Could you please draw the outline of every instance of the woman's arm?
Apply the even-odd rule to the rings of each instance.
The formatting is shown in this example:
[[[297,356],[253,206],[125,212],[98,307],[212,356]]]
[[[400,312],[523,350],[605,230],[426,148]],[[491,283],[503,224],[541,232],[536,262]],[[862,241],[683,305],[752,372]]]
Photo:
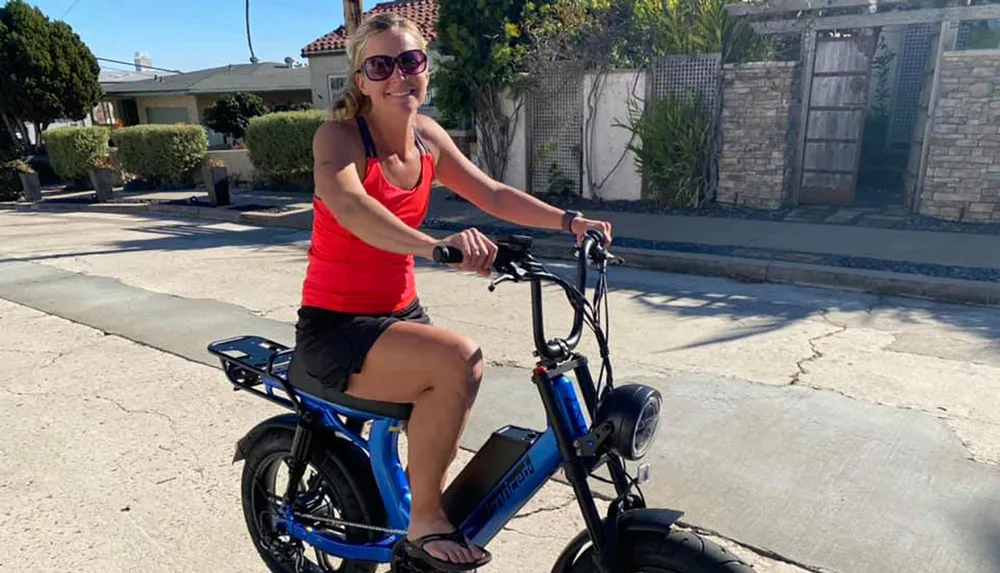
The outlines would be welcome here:
[[[364,159],[361,143],[356,132],[352,130],[350,125],[331,121],[323,124],[317,131],[313,139],[315,193],[345,228],[367,243],[389,252],[433,258],[433,248],[441,242],[407,225],[384,206],[365,192],[355,163]]]
[[[564,210],[550,205],[525,192],[493,179],[473,164],[458,148],[448,133],[433,119],[418,115],[418,123],[422,134],[438,148],[437,176],[441,183],[485,212],[495,217],[523,226],[544,229],[563,230]],[[578,217],[572,221],[571,231],[579,236],[589,229],[597,229],[603,231],[607,238],[611,239],[611,227],[609,223]]]

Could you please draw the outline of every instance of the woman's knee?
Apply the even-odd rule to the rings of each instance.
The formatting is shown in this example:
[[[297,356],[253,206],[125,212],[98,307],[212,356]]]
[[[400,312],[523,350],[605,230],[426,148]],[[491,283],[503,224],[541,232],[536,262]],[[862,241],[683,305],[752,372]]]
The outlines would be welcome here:
[[[456,336],[454,342],[450,345],[449,360],[443,361],[442,366],[448,370],[447,374],[441,377],[441,381],[450,384],[451,389],[461,394],[471,402],[478,392],[483,375],[484,365],[484,360],[481,347],[474,341],[462,336]]]

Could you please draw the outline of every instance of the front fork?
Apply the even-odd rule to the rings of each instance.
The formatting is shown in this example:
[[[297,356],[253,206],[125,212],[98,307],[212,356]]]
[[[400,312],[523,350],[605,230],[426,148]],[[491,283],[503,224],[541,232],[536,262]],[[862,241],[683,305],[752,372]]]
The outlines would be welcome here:
[[[581,442],[572,434],[580,432],[583,421],[574,419],[576,413],[570,412],[561,395],[564,388],[557,390],[555,383],[566,384],[570,393],[573,387],[564,379],[556,381],[565,373],[573,369],[589,411],[596,411],[595,405],[597,400],[594,384],[588,368],[586,358],[578,355],[565,364],[552,367],[541,365],[535,369],[533,377],[556,437],[566,476],[574,491],[585,522],[589,538],[599,559],[598,565],[603,572],[617,571],[618,541],[618,519],[624,511],[644,506],[641,501],[630,493],[632,483],[620,459],[612,456],[605,457],[618,497],[609,504],[607,519],[601,519],[588,479],[602,459],[580,455]],[[575,395],[570,399],[565,402],[575,402]]]

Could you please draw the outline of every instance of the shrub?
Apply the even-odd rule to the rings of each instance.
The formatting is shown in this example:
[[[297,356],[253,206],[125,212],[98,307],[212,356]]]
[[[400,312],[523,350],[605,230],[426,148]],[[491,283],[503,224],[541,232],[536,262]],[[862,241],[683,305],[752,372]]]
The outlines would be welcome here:
[[[23,188],[22,184],[18,175],[18,170],[15,166],[15,162],[0,162],[0,201],[15,201],[21,196]]]
[[[139,125],[116,130],[113,134],[113,139],[118,149],[118,158],[124,171],[142,178],[153,185],[189,183],[192,179],[191,175],[194,169],[201,165],[208,153],[208,141],[205,129],[199,125]]]
[[[56,174],[64,179],[73,180],[87,177],[91,166],[94,160],[108,153],[109,129],[101,126],[69,126],[50,129],[44,132],[43,137],[49,156],[51,165]]]
[[[636,165],[643,177],[646,187],[645,198],[674,207],[699,207],[702,203],[709,149],[711,126],[710,118],[701,109],[699,98],[691,95],[686,101],[678,101],[670,97],[652,100],[645,116],[630,100],[631,126],[618,125],[630,129],[638,138],[640,144],[631,144],[627,147],[635,154]]]
[[[256,117],[250,120],[246,133],[245,141],[252,162],[262,177],[272,184],[293,183],[311,187],[313,166],[312,141],[316,131],[328,117],[328,113],[320,110],[279,112]]]

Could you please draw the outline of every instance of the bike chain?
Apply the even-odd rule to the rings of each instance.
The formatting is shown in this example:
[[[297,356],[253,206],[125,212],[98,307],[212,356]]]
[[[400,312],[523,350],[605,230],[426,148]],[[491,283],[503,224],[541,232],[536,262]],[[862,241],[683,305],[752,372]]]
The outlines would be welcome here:
[[[356,523],[337,519],[317,516],[305,513],[295,513],[296,517],[306,518],[317,522],[348,527],[352,527],[362,529],[402,535],[408,533],[404,530],[401,530]]]

